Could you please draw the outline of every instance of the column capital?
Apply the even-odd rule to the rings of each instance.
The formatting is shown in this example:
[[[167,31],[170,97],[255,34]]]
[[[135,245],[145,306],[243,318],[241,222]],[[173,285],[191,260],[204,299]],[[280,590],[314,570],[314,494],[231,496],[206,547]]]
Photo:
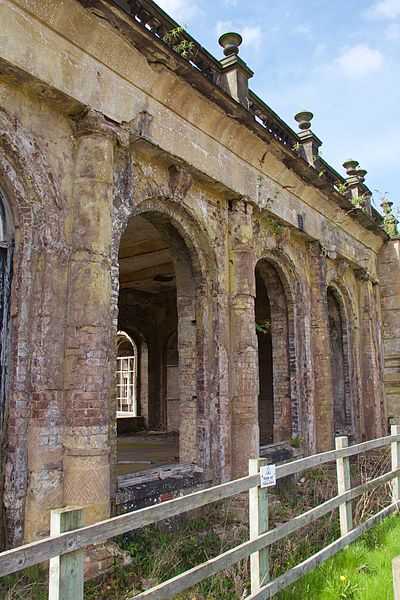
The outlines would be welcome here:
[[[178,199],[183,200],[186,196],[190,190],[193,185],[194,180],[192,175],[183,167],[179,165],[172,165],[169,169],[169,186],[172,196]]]
[[[371,276],[368,270],[364,268],[359,268],[354,271],[356,279],[362,281],[369,281],[371,278]]]
[[[249,216],[253,214],[254,207],[254,203],[249,196],[241,196],[231,201],[233,211],[236,212],[245,214]]]
[[[346,258],[340,257],[338,257],[335,264],[336,270],[335,279],[337,280],[341,280],[346,272],[349,266],[349,262]]]
[[[333,282],[339,283],[342,282],[344,276],[349,267],[349,261],[345,258],[338,256],[333,264],[328,267],[328,275],[327,280],[329,285]]]
[[[79,115],[75,119],[75,137],[96,136],[106,137],[115,142],[119,140],[123,141],[123,135],[125,132],[120,129],[118,125],[113,123],[105,118],[103,114],[89,107],[87,110]]]
[[[310,257],[318,258],[320,262],[326,264],[326,259],[329,258],[334,261],[337,257],[336,247],[334,245],[327,243],[323,243],[319,240],[315,240],[313,241],[307,242],[308,253]]]

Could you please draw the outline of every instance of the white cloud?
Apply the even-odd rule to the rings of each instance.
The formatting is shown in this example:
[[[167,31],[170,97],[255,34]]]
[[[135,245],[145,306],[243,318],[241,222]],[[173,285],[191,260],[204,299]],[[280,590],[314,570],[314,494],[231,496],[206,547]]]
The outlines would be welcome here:
[[[306,24],[300,24],[294,28],[294,32],[300,34],[308,35],[312,32],[311,31],[310,27]]]
[[[231,21],[217,21],[215,28],[216,33],[219,37],[220,36],[224,33],[228,32],[233,31],[233,22]]]
[[[228,6],[236,6],[238,1],[239,0],[224,0],[225,5]]]
[[[368,18],[374,20],[378,20],[395,19],[400,17],[400,0],[378,0],[368,8],[364,14]]]
[[[385,31],[385,35],[387,39],[394,41],[400,41],[400,24],[397,24],[393,23],[388,26]]]
[[[355,46],[345,48],[339,56],[334,61],[334,65],[339,68],[343,75],[350,77],[361,77],[369,75],[380,69],[384,63],[384,55],[378,50],[371,48],[366,44],[360,44]]]
[[[197,3],[193,0],[189,3],[185,0],[157,0],[157,4],[167,13],[173,18],[177,21],[183,24],[187,22],[199,12],[199,7]]]
[[[249,25],[240,25],[229,20],[225,21],[218,21],[215,28],[216,34],[219,36],[227,32],[234,31],[240,33],[243,39],[242,47],[251,47],[255,50],[259,49],[261,45],[263,34],[261,27],[258,25],[253,26]]]
[[[263,36],[263,34],[260,26],[245,26],[242,31],[241,34],[243,38],[243,46],[252,47],[256,50],[260,48]]]
[[[320,43],[315,46],[312,55],[313,60],[318,60],[320,61],[324,56],[326,52],[327,48],[327,44],[325,43]]]

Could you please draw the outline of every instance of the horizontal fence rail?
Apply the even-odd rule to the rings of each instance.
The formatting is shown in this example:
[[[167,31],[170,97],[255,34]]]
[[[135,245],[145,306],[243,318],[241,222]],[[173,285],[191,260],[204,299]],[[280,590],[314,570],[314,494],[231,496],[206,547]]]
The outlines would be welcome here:
[[[83,600],[83,553],[79,551],[98,542],[103,542],[117,536],[245,492],[250,492],[250,539],[212,559],[135,596],[139,599],[167,599],[190,588],[194,585],[250,556],[252,599],[269,598],[301,577],[354,540],[377,522],[399,508],[400,478],[400,426],[392,426],[392,435],[347,447],[347,437],[336,438],[336,449],[290,462],[276,467],[276,480],[336,460],[338,488],[338,495],[273,529],[268,530],[268,489],[260,487],[260,467],[267,464],[266,458],[250,460],[250,474],[245,477],[116,517],[91,525],[68,531],[79,522],[73,515],[79,514],[79,507],[69,507],[53,511],[52,518],[62,518],[62,524],[52,529],[57,534],[0,554],[0,576],[4,576],[51,559],[50,566],[50,586],[55,584],[62,589],[63,575],[73,566],[80,578],[78,587],[74,587],[73,595],[68,592],[48,596],[64,600]],[[268,547],[339,507],[340,513],[341,537],[316,554],[272,581],[268,581]],[[371,450],[391,445],[391,471],[353,488],[350,483],[349,458]],[[392,504],[370,518],[356,528],[352,528],[352,500],[392,480]],[[78,596],[75,589],[82,589]]]
[[[260,600],[269,598],[290,585],[320,565],[339,551],[347,546],[358,538],[376,524],[400,508],[400,503],[394,503],[379,512],[344,536],[333,542],[295,567],[291,569],[269,583],[253,595],[248,596],[248,600]]]
[[[386,474],[359,486],[339,496],[333,498],[272,530],[266,532],[255,539],[247,541],[236,547],[186,572],[176,576],[172,579],[138,595],[134,598],[145,599],[170,598],[209,577],[233,565],[253,553],[281,540],[305,526],[312,523],[341,505],[389,481],[400,474],[400,468],[393,472]],[[393,510],[396,505],[392,505]]]

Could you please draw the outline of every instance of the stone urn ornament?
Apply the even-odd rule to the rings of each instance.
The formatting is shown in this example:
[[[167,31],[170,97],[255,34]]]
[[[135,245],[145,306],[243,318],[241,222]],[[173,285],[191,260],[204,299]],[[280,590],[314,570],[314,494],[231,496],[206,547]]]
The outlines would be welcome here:
[[[303,109],[294,116],[294,118],[298,124],[299,129],[303,130],[307,130],[310,129],[311,125],[311,121],[314,117],[313,113],[304,109]]]
[[[226,57],[234,55],[238,55],[239,51],[239,47],[243,40],[241,35],[237,33],[233,32],[229,32],[220,36],[218,41],[220,46],[223,48],[223,52]]]

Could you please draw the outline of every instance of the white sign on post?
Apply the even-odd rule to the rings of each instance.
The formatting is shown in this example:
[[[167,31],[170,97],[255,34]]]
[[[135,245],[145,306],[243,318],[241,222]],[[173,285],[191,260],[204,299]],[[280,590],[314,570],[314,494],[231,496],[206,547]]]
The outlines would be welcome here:
[[[260,474],[261,488],[269,487],[276,485],[276,467],[273,463],[273,465],[260,466]]]

